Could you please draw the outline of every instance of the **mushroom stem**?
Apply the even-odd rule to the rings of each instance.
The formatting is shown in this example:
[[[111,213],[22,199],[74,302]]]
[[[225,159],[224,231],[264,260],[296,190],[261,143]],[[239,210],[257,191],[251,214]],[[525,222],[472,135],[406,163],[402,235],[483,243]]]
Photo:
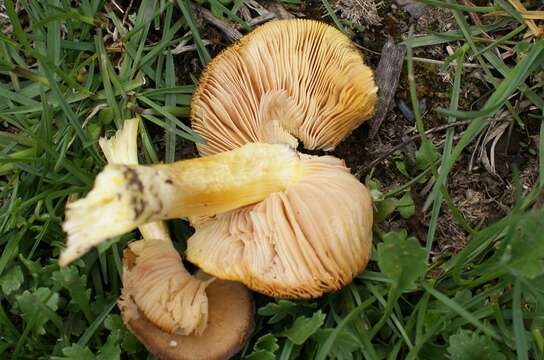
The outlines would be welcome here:
[[[284,190],[287,186],[297,182],[302,176],[301,163],[296,151],[285,145],[252,143],[228,152],[200,158],[150,166],[115,164],[109,164],[97,177],[93,188],[87,196],[68,205],[63,229],[68,233],[67,248],[61,255],[58,263],[65,265],[82,255],[92,247],[108,238],[128,232],[143,224],[156,221],[183,217],[203,215],[214,215],[255,203],[266,198],[269,194]]]
[[[158,221],[138,226],[138,229],[144,239],[148,239],[159,240],[168,242],[172,242],[168,232],[165,222]]]
[[[208,318],[208,299],[206,293],[207,287],[215,278],[200,279],[192,276],[184,267],[179,254],[173,246],[166,224],[160,221],[138,226],[144,240],[131,242],[125,250],[123,258],[123,288],[119,305],[121,309],[125,309],[127,303],[134,304],[145,317],[157,327],[170,334],[188,335],[193,334],[201,334],[206,329]],[[98,142],[109,164],[127,164],[138,165],[137,143],[138,119],[125,120],[123,128],[117,132],[115,136],[108,139],[102,137]]]
[[[110,138],[99,138],[99,144],[109,164],[138,165],[137,143],[138,119],[129,119],[124,122],[123,128],[116,133],[116,135]],[[151,223],[142,225],[137,228],[144,239],[165,240],[163,241],[171,242],[168,230],[164,222],[158,221]]]

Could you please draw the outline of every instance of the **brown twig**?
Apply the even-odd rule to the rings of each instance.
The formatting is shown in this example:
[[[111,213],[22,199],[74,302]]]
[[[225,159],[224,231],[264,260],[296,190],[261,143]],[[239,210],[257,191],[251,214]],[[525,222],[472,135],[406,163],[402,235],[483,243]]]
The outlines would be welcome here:
[[[129,4],[128,5],[125,9],[123,13],[122,25],[123,24],[125,24],[128,17],[130,11],[133,5],[133,1],[135,0],[130,0]]]
[[[375,115],[370,121],[370,128],[369,138],[373,138],[377,133],[381,124],[386,116],[397,88],[400,75],[402,70],[405,53],[405,48],[394,43],[393,39],[389,39],[383,47],[381,53],[382,54],[375,75],[376,82],[379,89],[380,98],[377,105]]]
[[[471,12],[469,12],[469,16],[474,24],[474,25],[478,26],[482,26],[482,23],[477,13]],[[474,4],[469,0],[462,0],[462,3],[467,6],[474,6]],[[491,39],[492,37],[484,31],[483,33],[487,38]]]
[[[234,42],[238,41],[243,35],[238,31],[234,25],[228,22],[218,18],[215,16],[208,10],[204,8],[195,6],[193,4],[192,8],[195,12],[199,13],[206,21],[214,26],[220,30],[225,36],[229,41]]]
[[[244,0],[244,5],[240,8],[243,9],[252,10],[258,14],[257,17],[249,17],[245,19],[251,26],[271,20],[278,17],[276,14],[272,12],[260,3],[254,0]]]
[[[417,57],[413,57],[412,59],[417,62],[419,62],[431,64],[441,65],[445,64],[445,61],[426,58]],[[462,67],[471,68],[478,68],[482,67],[478,64],[470,63],[463,63]],[[450,62],[449,66],[451,67],[455,67],[457,65],[456,64],[455,60],[454,60]]]
[[[276,15],[278,19],[291,19],[295,18],[295,16],[285,9],[285,8],[281,3],[277,2],[273,2],[269,5],[268,9]]]
[[[262,24],[269,21],[277,18],[276,14],[275,14],[272,12],[267,12],[248,21],[248,23],[251,27]]]
[[[177,55],[186,52],[191,51],[195,51],[197,46],[193,44],[187,45],[184,43],[180,43],[180,44],[175,47],[175,48],[171,50],[171,54],[173,55]],[[204,46],[208,46],[212,43],[208,40],[204,39],[202,41],[204,45]],[[166,50],[164,53],[167,54]]]
[[[388,150],[370,163],[367,167],[368,170],[374,167],[379,163],[388,157],[393,153],[398,150],[404,147],[408,144],[419,139],[420,139],[420,135],[417,135],[406,138],[403,141],[392,148]],[[444,130],[450,128],[460,126],[464,126],[470,123],[471,120],[463,120],[443,125],[435,127],[430,129],[425,132],[426,135]]]

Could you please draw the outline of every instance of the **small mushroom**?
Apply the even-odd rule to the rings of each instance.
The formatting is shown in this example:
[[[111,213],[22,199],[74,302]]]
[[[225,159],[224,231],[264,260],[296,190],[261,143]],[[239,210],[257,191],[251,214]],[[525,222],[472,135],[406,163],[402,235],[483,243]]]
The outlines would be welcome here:
[[[152,353],[163,359],[225,359],[239,351],[246,341],[253,328],[254,307],[248,289],[240,284],[213,278],[201,272],[194,277],[184,268],[181,258],[172,243],[164,222],[153,222],[138,227],[144,239],[130,243],[124,252],[123,287],[119,304],[124,322],[128,327]],[[100,138],[100,145],[109,163],[137,165],[138,161],[137,156],[137,139],[138,119],[126,120],[123,129],[110,139]]]
[[[240,351],[245,344],[248,336],[253,330],[254,306],[250,295],[246,287],[239,283],[227,281],[215,280],[206,289],[209,308],[208,325],[202,334],[184,336],[166,333],[143,316],[133,302],[129,299],[122,304],[124,322],[131,331],[146,347],[151,353],[164,360],[203,360],[228,359]]]

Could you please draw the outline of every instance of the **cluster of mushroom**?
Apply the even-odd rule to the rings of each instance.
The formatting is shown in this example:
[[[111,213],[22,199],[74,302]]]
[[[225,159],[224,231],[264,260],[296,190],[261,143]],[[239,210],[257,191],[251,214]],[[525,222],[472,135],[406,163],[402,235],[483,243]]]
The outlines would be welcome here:
[[[123,293],[119,304],[126,324],[154,354],[165,359],[224,359],[239,351],[252,329],[253,305],[247,288],[279,298],[313,298],[346,285],[367,265],[371,248],[372,204],[368,191],[350,172],[342,160],[329,156],[313,156],[297,151],[299,139],[306,149],[331,150],[361,123],[372,116],[378,98],[372,72],[363,62],[362,56],[347,37],[333,27],[317,21],[299,20],[274,21],[261,26],[221,53],[206,67],[192,100],[191,127],[207,141],[197,148],[202,157],[173,163],[145,166],[137,164],[137,120],[128,120],[114,138],[99,142],[110,164],[97,176],[93,189],[87,196],[68,205],[64,229],[68,235],[67,246],[59,261],[64,266],[103,240],[139,228],[144,239],[130,244],[124,253]],[[187,241],[186,258],[202,270],[194,276],[186,271],[162,221],[180,217],[189,219],[196,231]]]

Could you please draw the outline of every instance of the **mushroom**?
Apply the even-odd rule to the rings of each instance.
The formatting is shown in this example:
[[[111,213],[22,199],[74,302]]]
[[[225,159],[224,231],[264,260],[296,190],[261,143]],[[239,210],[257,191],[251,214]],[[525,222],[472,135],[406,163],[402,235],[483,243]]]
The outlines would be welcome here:
[[[285,143],[295,148],[299,138],[307,149],[331,150],[353,130],[373,115],[377,99],[377,88],[374,82],[372,70],[364,64],[362,55],[347,36],[335,28],[319,21],[298,19],[271,21],[257,28],[214,58],[203,72],[193,98],[191,112],[192,128],[206,139],[206,144],[197,146],[201,156],[232,150],[250,142]]]
[[[85,197],[67,205],[63,230],[68,233],[66,249],[60,254],[59,265],[64,266],[85,253],[94,246],[108,238],[123,234],[149,222],[192,216],[208,216],[223,212],[260,201],[273,192],[284,190],[287,185],[298,181],[301,176],[301,162],[296,151],[283,144],[248,144],[228,152],[200,158],[180,161],[170,164],[145,165],[127,164],[108,164],[97,176],[92,190]]]
[[[69,205],[63,227],[68,234],[67,248],[59,261],[64,264],[74,259],[104,239],[123,233],[148,222],[188,216],[195,227],[195,234],[187,241],[186,258],[207,273],[220,279],[240,282],[252,289],[275,297],[312,298],[342,287],[365,267],[370,256],[372,236],[372,202],[367,189],[352,175],[342,160],[329,156],[311,156],[297,152],[298,137],[308,149],[331,150],[354,129],[373,114],[377,97],[372,71],[363,63],[362,56],[345,35],[329,25],[309,20],[279,20],[263,25],[227,49],[209,64],[203,74],[192,101],[192,126],[208,143],[197,147],[203,158],[150,166],[109,165],[97,177],[92,191],[84,198]]]
[[[195,277],[184,268],[181,258],[171,240],[164,222],[153,222],[138,227],[144,239],[130,243],[124,252],[123,287],[122,294],[118,304],[125,324],[150,351],[162,359],[224,359],[238,352],[245,343],[252,330],[254,309],[251,297],[247,288],[240,284],[213,278],[200,271]],[[123,129],[118,131],[111,139],[100,138],[100,145],[109,163],[138,165],[136,137],[137,139],[138,119],[125,120]]]
[[[304,178],[297,183],[287,187],[285,191],[274,193],[261,202],[222,214],[194,224],[196,232],[187,241],[186,258],[206,272],[218,278],[242,282],[251,289],[273,297],[292,298],[315,298],[326,292],[339,289],[348,283],[366,266],[371,252],[372,222],[373,210],[370,196],[365,187],[350,174],[343,161],[330,156],[316,157],[304,156]]]
[[[377,98],[372,72],[364,63],[360,53],[346,36],[333,27],[317,21],[296,19],[272,21],[260,27],[217,56],[204,71],[192,101],[192,128],[207,141],[197,148],[202,155],[210,155],[242,147],[251,142],[283,143],[296,148],[298,137],[308,149],[331,150],[356,127],[373,114]],[[349,171],[343,161],[329,156],[318,157],[300,154],[303,175],[300,181],[288,185],[284,190],[273,193],[261,202],[194,222],[196,232],[187,242],[186,258],[215,277],[242,282],[253,290],[276,297],[299,298],[312,298],[345,285],[367,265],[371,250],[372,206],[368,191]]]
[[[228,359],[240,351],[246,342],[253,329],[254,304],[246,287],[239,283],[227,281],[216,280],[207,287],[209,311],[208,318],[208,326],[201,335],[194,335],[182,336],[174,334],[169,334],[163,331],[140,314],[139,310],[130,299],[123,304],[123,318],[127,326],[151,353],[164,360],[203,360]]]

